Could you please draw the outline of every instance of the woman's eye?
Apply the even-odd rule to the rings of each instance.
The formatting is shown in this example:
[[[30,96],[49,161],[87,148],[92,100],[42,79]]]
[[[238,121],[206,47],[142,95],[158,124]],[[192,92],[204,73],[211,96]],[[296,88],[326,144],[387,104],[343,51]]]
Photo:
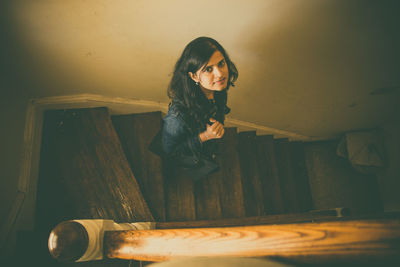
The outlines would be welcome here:
[[[207,67],[205,71],[208,72],[212,72],[212,67]]]
[[[219,67],[221,67],[225,66],[226,63],[225,60],[223,60],[219,62]]]

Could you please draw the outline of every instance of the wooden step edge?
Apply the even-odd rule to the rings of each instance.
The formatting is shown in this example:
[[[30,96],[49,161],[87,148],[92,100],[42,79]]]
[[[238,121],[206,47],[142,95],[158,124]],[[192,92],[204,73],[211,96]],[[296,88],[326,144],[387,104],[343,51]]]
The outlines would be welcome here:
[[[391,214],[386,213],[363,215],[365,216],[351,216],[351,213],[349,209],[341,207],[341,208],[322,210],[315,210],[302,213],[280,214],[269,215],[238,218],[234,218],[214,220],[204,220],[180,222],[156,222],[156,229],[190,228],[215,227],[244,226],[267,224],[280,224],[297,223],[323,221],[331,221],[340,220],[378,218],[400,218],[400,212]]]
[[[227,128],[223,128],[225,129],[225,133],[228,132],[234,133],[237,134],[238,132],[237,131],[237,127],[225,127]]]
[[[351,215],[351,210],[342,207],[342,208],[329,209],[325,210],[314,210],[302,213],[282,214],[238,218],[234,218],[214,220],[204,220],[180,222],[156,222],[156,229],[200,228],[217,227],[250,226],[253,225],[278,224],[303,223],[308,222],[340,221],[372,219],[400,219],[400,212],[393,212],[377,213],[361,215]]]
[[[153,111],[149,112],[143,112],[137,113],[121,114],[115,114],[111,115],[112,118],[117,117],[127,117],[139,115],[146,116],[146,115],[150,116],[152,115],[156,116],[160,115],[161,118],[162,116],[162,112],[160,111]]]
[[[285,143],[289,143],[289,139],[287,138],[276,138],[275,137],[274,142],[278,144]]]
[[[255,137],[256,135],[256,131],[241,131],[243,132],[238,132],[238,136],[241,137]]]
[[[257,135],[256,137],[255,135],[255,140],[258,145],[274,145],[274,136],[272,135]]]

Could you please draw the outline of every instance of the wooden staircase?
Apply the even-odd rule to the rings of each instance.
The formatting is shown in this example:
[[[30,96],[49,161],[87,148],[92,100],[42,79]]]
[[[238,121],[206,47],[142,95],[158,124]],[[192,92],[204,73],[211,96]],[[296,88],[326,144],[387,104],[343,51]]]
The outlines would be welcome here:
[[[180,175],[166,179],[163,174],[164,167],[160,158],[147,148],[162,125],[162,112],[110,116],[106,108],[94,108],[92,109],[56,110],[46,112],[44,122],[37,201],[35,232],[46,236],[58,222],[73,219],[112,219],[118,222],[152,221],[161,222],[194,222],[199,221],[250,218],[265,216],[278,216],[303,213],[313,210],[313,203],[304,151],[304,142],[292,142],[287,139],[274,139],[272,135],[257,136],[255,132],[237,132],[237,128],[226,128],[224,137],[218,141],[220,150],[217,157],[221,170],[199,181],[194,182],[188,177]],[[128,266],[125,261],[87,263],[87,266]],[[55,266],[55,262],[47,259]]]
[[[224,137],[218,141],[220,150],[217,157],[220,168],[218,172],[210,175],[199,181],[194,182],[188,177],[172,177],[168,179],[164,179],[162,174],[163,168],[159,157],[147,149],[152,139],[160,128],[162,116],[161,112],[112,116],[112,121],[135,177],[151,210],[157,221],[179,221],[210,220],[226,218],[238,218],[276,214],[305,212],[312,209],[311,195],[305,170],[304,154],[302,154],[302,142],[290,142],[286,139],[274,140],[272,136],[256,136],[255,132],[243,132],[238,134],[236,128],[226,128]]]

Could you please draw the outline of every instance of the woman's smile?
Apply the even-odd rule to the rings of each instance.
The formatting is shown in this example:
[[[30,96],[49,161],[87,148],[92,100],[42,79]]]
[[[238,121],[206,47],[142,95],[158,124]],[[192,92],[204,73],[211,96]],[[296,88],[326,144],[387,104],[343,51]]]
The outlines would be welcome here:
[[[223,78],[215,82],[216,83],[220,85],[225,83],[226,79],[227,78]]]

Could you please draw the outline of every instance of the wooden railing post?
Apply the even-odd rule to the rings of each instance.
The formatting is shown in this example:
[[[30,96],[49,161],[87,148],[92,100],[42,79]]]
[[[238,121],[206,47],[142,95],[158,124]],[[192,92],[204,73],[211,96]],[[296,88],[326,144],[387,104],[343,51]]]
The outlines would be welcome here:
[[[77,261],[75,262],[86,261],[99,260],[103,259],[103,239],[105,231],[139,230],[150,229],[154,228],[154,222],[136,223],[122,223],[118,224],[111,220],[94,219],[92,220],[73,220],[60,223],[54,228],[50,234],[48,242],[49,251],[52,256],[60,261]]]

